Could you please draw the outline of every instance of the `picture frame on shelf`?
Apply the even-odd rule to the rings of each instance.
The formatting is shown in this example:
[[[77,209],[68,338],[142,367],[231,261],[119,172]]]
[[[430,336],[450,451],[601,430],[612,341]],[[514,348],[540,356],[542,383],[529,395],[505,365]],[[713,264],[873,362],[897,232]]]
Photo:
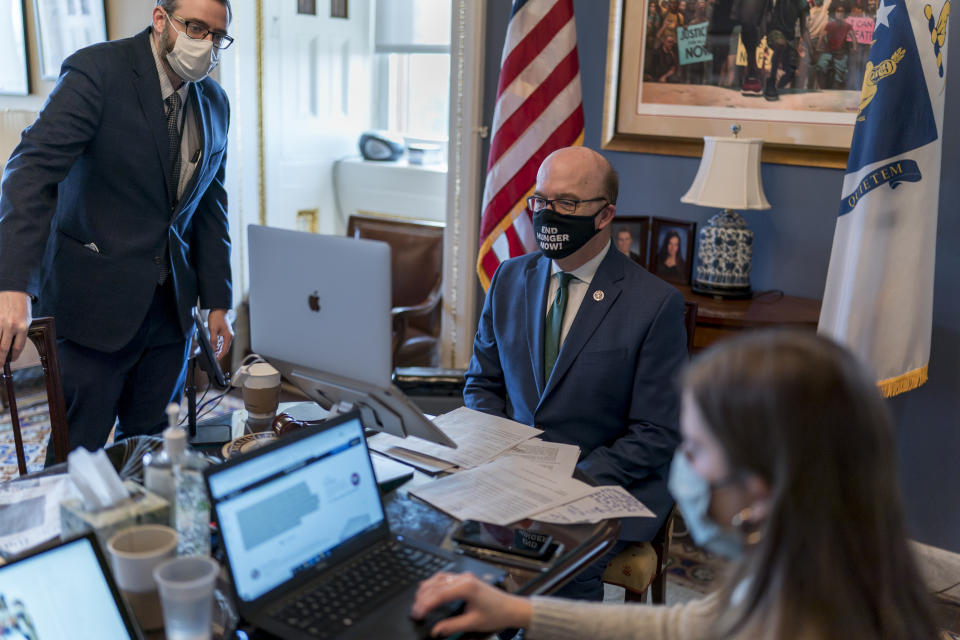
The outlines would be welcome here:
[[[27,96],[30,92],[30,83],[25,21],[25,12],[22,0],[0,0],[0,58],[4,63],[0,68],[0,95]]]
[[[611,223],[613,248],[621,251],[642,267],[648,268],[648,256],[650,221],[650,217],[623,216],[616,215]]]
[[[802,19],[806,35],[787,40],[792,69],[772,68],[773,54],[760,23],[760,42],[755,53],[759,71],[752,90],[747,91],[746,52],[739,34],[742,28],[728,16],[715,16],[716,8],[729,6],[689,0],[678,10],[676,0],[610,0],[605,98],[601,139],[604,149],[673,155],[700,156],[705,135],[727,135],[734,121],[742,126],[741,137],[764,139],[763,161],[776,163],[841,168],[845,166],[860,101],[860,91],[876,17],[875,3],[859,0],[849,3],[827,3],[813,6]],[[847,29],[841,53],[829,54],[833,41],[826,37],[839,29]],[[773,78],[772,96],[767,97],[766,81]],[[838,12],[841,4],[851,13],[844,18]],[[846,66],[832,62],[842,57]]]
[[[41,77],[46,80],[54,80],[58,78],[62,62],[76,50],[107,40],[104,0],[33,0],[36,20],[40,57]]]
[[[682,220],[653,217],[651,223],[649,269],[652,273],[663,279],[673,283],[686,285],[691,282],[696,233],[696,223]]]

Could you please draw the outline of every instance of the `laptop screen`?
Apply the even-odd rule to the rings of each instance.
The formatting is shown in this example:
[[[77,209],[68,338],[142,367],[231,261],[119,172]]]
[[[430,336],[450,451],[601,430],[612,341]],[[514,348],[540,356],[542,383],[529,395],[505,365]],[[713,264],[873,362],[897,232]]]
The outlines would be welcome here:
[[[238,596],[248,603],[290,580],[295,574],[320,564],[344,543],[383,524],[385,518],[359,417],[353,417],[340,424],[313,432],[304,437],[293,436],[290,440],[243,461],[208,473],[209,488]]]
[[[104,574],[107,568],[101,564],[89,537],[83,537],[5,566],[0,566],[0,638],[136,638],[128,629],[116,598]]]

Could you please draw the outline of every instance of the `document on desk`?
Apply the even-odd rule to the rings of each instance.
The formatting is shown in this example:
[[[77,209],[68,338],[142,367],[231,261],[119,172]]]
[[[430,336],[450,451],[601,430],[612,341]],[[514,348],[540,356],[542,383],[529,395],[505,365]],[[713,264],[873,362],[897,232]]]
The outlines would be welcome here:
[[[400,438],[387,434],[378,434],[368,439],[368,446],[373,450],[398,458],[391,450],[402,449],[448,462],[463,469],[471,469],[488,462],[520,443],[542,434],[542,431],[517,422],[462,407],[453,411],[436,417],[433,422],[458,445],[455,449],[414,437]]]
[[[655,514],[623,488],[619,486],[593,487],[590,494],[571,502],[536,513],[531,518],[538,521],[557,524],[596,523],[604,519],[638,517],[655,517]]]
[[[496,460],[490,463],[436,480],[409,490],[413,494],[459,520],[472,519],[499,525],[507,525],[528,517],[545,509],[561,505],[590,494],[595,488],[578,480],[551,475],[520,458],[510,457]]]
[[[60,535],[60,502],[71,497],[80,497],[67,474],[31,479],[21,480],[0,486],[0,554],[13,555]]]
[[[580,448],[575,445],[547,442],[537,438],[533,438],[517,445],[503,453],[498,459],[510,457],[524,459],[527,463],[536,465],[550,474],[565,477],[571,477],[574,471],[580,455]]]

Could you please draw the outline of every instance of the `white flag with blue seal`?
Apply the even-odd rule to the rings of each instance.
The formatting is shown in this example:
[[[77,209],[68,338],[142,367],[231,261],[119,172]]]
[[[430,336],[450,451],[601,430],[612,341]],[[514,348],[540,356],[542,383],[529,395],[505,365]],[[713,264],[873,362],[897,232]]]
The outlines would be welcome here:
[[[931,342],[934,271],[946,71],[947,26],[950,9],[949,0],[928,3],[921,0],[882,0],[877,11],[874,39],[867,64],[843,188],[818,331],[850,347],[874,372],[883,395],[890,396],[915,388],[926,382]]]

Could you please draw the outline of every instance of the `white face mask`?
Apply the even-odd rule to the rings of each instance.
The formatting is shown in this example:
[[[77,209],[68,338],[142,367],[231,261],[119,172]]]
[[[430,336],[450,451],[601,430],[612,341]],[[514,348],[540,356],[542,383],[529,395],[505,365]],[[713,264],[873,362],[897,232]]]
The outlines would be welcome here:
[[[175,73],[183,80],[197,82],[206,77],[209,73],[219,63],[219,50],[214,48],[212,41],[205,39],[198,40],[190,38],[184,33],[177,31],[167,15],[168,21],[177,33],[177,37],[173,49],[166,54],[166,59]]]

